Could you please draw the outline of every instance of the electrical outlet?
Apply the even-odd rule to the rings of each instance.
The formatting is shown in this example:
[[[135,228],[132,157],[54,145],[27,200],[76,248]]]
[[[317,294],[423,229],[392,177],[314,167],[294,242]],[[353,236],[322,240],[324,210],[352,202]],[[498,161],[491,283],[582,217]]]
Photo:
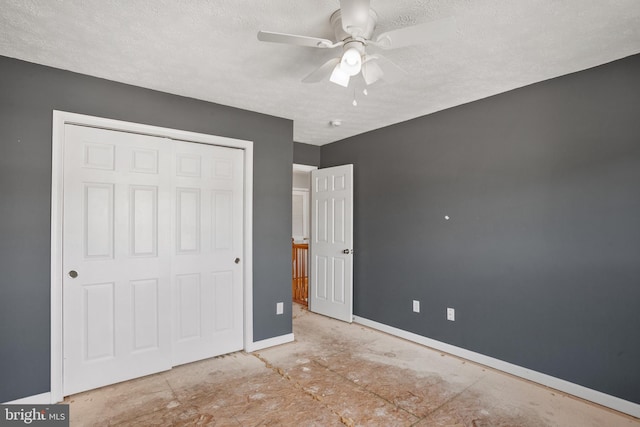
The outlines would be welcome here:
[[[451,321],[455,321],[455,309],[453,308],[447,308],[447,320]]]
[[[420,301],[417,300],[413,300],[413,312],[418,313],[420,312]]]
[[[283,314],[284,309],[283,302],[278,302],[276,306],[276,314],[279,315]]]

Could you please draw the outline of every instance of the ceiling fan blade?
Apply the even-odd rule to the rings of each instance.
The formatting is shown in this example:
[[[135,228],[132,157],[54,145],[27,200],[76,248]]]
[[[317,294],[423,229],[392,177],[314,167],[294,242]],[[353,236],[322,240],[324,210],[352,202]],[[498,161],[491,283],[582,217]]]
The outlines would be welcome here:
[[[341,17],[343,30],[353,36],[360,36],[365,30],[369,21],[370,7],[370,0],[340,0]]]
[[[258,40],[266,42],[281,43],[301,46],[321,48],[332,48],[340,45],[344,43],[335,43],[330,40],[321,38],[298,35],[289,34],[266,31],[259,31],[257,35]]]
[[[450,39],[456,35],[457,24],[454,17],[450,17],[426,23],[394,30],[381,34],[376,38],[375,45],[384,49],[391,49],[425,43],[436,44]]]
[[[362,65],[362,74],[366,84],[370,85],[374,83],[383,77],[384,73],[380,67],[375,60],[365,60]]]
[[[320,67],[305,77],[301,82],[308,83],[316,83],[321,81],[328,77],[334,69],[340,62],[340,57],[334,58],[326,62]]]
[[[370,61],[376,63],[382,72],[382,79],[388,82],[393,83],[400,81],[406,78],[407,74],[404,70],[394,63],[388,59],[380,55],[376,54],[377,55],[370,55],[367,57],[367,61],[366,65],[369,65]]]

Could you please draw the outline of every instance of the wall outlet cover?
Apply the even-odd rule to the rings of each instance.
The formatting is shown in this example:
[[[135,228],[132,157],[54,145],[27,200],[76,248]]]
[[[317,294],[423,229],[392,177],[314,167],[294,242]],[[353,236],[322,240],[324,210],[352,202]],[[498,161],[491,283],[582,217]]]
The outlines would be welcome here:
[[[283,304],[283,302],[278,302],[276,308],[276,314],[279,315],[283,314],[284,309]]]
[[[417,300],[413,300],[413,312],[418,313],[420,312],[420,301]]]
[[[447,308],[447,320],[451,321],[455,321],[455,309],[453,308]]]

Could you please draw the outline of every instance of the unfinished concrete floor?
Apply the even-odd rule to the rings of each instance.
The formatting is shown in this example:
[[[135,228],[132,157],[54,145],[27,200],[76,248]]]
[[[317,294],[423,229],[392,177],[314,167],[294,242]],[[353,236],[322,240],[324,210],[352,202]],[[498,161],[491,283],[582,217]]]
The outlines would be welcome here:
[[[640,426],[640,420],[591,404],[564,394],[356,324],[351,325],[316,315],[294,304],[294,324],[295,342],[249,354],[242,352],[181,366],[166,372],[75,395],[65,399],[70,405],[71,426],[179,426],[186,425],[237,426],[444,426],[495,427],[518,426],[599,427]]]

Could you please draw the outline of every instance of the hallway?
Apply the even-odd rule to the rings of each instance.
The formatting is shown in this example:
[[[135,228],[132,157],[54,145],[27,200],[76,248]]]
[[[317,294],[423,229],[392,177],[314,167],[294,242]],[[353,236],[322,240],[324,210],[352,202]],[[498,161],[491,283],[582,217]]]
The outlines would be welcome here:
[[[181,366],[166,372],[71,396],[64,401],[70,404],[71,426],[123,425],[144,426],[206,425],[215,426],[412,426],[498,427],[517,426],[597,427],[640,426],[639,420],[488,368],[355,324],[350,325],[314,314],[294,303],[294,323],[295,342],[249,354],[242,352]]]

